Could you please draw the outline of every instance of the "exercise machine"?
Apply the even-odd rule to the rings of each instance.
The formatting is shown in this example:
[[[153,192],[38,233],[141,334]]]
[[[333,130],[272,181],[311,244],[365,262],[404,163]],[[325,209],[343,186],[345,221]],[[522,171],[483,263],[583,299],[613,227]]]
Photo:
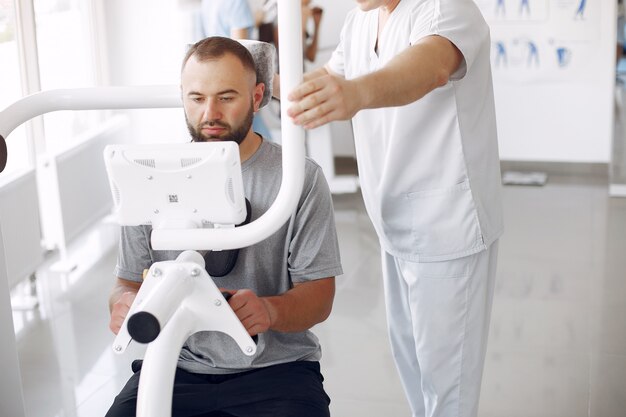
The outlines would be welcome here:
[[[289,0],[278,0],[278,24],[281,29],[279,36],[281,51],[279,62],[281,70],[282,136],[289,139],[283,141],[283,172],[281,188],[272,206],[258,219],[239,228],[171,228],[154,230],[151,240],[154,249],[184,250],[191,247],[212,250],[227,250],[250,246],[268,237],[289,219],[300,197],[304,174],[304,131],[293,124],[286,112],[289,101],[286,95],[302,81],[301,2]],[[49,112],[63,110],[89,110],[182,107],[178,86],[146,86],[142,87],[104,87],[54,90],[37,93],[15,102],[0,113],[0,172],[5,169],[7,158],[6,140],[14,129],[30,119]],[[194,321],[193,302],[186,303],[185,313],[176,314],[169,306],[164,313],[155,311],[150,305],[164,296],[154,295],[155,301],[147,302],[152,297],[145,297],[146,302],[141,304],[142,308],[162,320],[169,318],[166,324],[159,322],[159,337],[165,340],[167,335],[172,334],[171,349],[164,349],[163,357],[170,356],[183,335],[197,327],[181,330],[176,324]],[[139,409],[138,416],[158,417],[171,415],[171,395],[155,397],[153,392],[140,387],[140,402],[154,408]],[[185,253],[175,263],[193,276],[198,271],[202,275],[201,263],[196,255]],[[245,354],[254,354],[247,350],[255,348],[234,323],[232,333]],[[160,365],[152,361],[144,364],[143,373],[158,378]],[[214,292],[214,288],[207,288],[208,292],[214,295],[214,304],[219,301],[223,307],[218,314],[228,317],[227,308],[222,295]],[[189,292],[192,285],[186,283],[180,291],[181,297]],[[154,267],[149,273],[154,278],[164,271]],[[161,288],[156,278],[147,288]],[[114,345],[114,350],[123,345],[121,338]],[[24,404],[17,404],[15,409],[22,409]],[[157,384],[165,382],[161,380],[151,382]],[[143,293],[140,300],[144,300]],[[15,400],[21,402],[21,398]]]

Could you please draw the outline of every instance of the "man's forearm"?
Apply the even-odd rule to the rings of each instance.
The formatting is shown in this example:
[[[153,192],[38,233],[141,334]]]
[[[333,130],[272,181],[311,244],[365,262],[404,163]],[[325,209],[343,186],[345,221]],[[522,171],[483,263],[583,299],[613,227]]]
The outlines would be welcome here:
[[[247,39],[249,36],[249,29],[247,28],[238,28],[234,29],[231,29],[231,38],[234,39]]]
[[[405,105],[418,100],[433,90],[446,84],[453,73],[457,70],[463,59],[459,50],[447,39],[437,36],[430,36],[411,47],[394,58],[382,69],[352,80],[358,84],[359,104],[359,109],[366,109],[399,106]]]
[[[315,325],[327,319],[332,309],[335,290],[335,283],[333,277],[300,284],[280,296],[262,297],[261,299],[265,304],[270,316],[270,329],[281,332],[300,332],[309,329]]]
[[[305,49],[305,53],[306,59],[307,59],[311,62],[314,62],[316,58],[318,47],[318,28],[317,25],[313,33],[311,42],[306,45]]]

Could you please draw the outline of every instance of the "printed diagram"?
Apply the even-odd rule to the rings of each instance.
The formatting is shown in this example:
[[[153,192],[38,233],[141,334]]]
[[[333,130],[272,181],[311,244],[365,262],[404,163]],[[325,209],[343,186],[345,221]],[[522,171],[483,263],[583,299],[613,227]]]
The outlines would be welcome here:
[[[494,43],[495,55],[494,65],[497,69],[502,66],[508,66],[507,52],[504,42],[500,41]]]
[[[512,22],[544,21],[548,19],[548,4],[550,0],[475,0],[482,12],[485,18],[488,22],[495,21],[499,22],[506,21]]]
[[[565,47],[557,47],[556,49],[556,53],[558,65],[560,68],[564,68],[568,67],[571,61],[571,57],[572,53],[571,50]]]
[[[581,20],[584,19],[585,16],[584,15],[586,7],[586,0],[580,0],[580,2],[575,15],[574,19],[576,20],[581,19]]]
[[[549,24],[563,22],[561,21],[577,22],[586,21],[595,17],[600,13],[601,1],[591,2],[587,0],[474,0],[482,12],[486,20],[491,23],[507,21],[512,23],[515,22],[545,22]]]
[[[491,60],[493,73],[498,82],[525,83],[548,83],[587,82],[593,79],[594,69],[603,61],[598,58],[605,52],[597,46],[603,38],[605,30],[602,24],[603,10],[608,2],[613,2],[617,0],[474,0],[477,4],[490,26],[492,38],[491,51]]]
[[[525,37],[517,37],[507,40],[494,40],[492,47],[492,65],[495,71],[505,71],[510,75],[518,74],[519,75],[532,73],[537,74],[536,69],[542,68],[543,71],[561,71],[566,68],[570,67],[574,53],[572,47],[551,39],[547,42],[543,42]]]
[[[525,13],[527,17],[528,17],[532,16],[531,15],[529,0],[520,0],[520,4],[519,13],[520,17],[524,16]]]
[[[550,19],[555,27],[560,27],[561,29],[571,31],[573,35],[576,32],[584,36],[575,37],[578,41],[588,37],[584,33],[590,34],[599,30],[602,12],[601,10],[606,4],[611,2],[580,0],[550,0]]]
[[[539,67],[540,64],[539,59],[539,52],[536,43],[532,41],[528,40],[527,42],[526,40],[527,52],[527,67],[529,67],[534,66]]]
[[[505,0],[495,0],[497,1],[496,5],[495,14],[497,16],[503,17],[506,16],[506,7]]]
[[[511,40],[508,44],[501,40],[494,41],[493,48],[494,55],[493,60],[493,64],[495,68],[499,68],[508,67],[521,69],[522,68],[536,68],[540,67],[540,54],[537,42],[528,38],[516,38]]]

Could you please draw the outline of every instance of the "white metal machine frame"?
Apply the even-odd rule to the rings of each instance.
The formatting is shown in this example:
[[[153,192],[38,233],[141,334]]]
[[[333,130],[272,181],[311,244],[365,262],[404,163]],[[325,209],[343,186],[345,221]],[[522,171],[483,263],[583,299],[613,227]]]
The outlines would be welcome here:
[[[279,62],[281,70],[282,134],[284,138],[282,159],[283,167],[281,188],[274,203],[260,218],[246,225],[235,228],[191,229],[155,229],[152,235],[152,246],[156,249],[184,250],[190,247],[215,250],[235,249],[255,244],[271,235],[289,219],[299,199],[304,177],[304,131],[292,123],[286,112],[289,101],[286,95],[302,81],[301,3],[293,0],[278,0],[278,24],[281,29],[279,36],[281,51]],[[165,320],[169,319],[170,325],[162,325],[163,340],[170,338],[171,342],[159,349],[152,349],[154,359],[149,359],[147,351],[142,373],[147,376],[142,379],[153,383],[139,389],[138,416],[162,417],[171,415],[171,388],[167,395],[159,395],[168,375],[173,375],[179,350],[186,337],[200,327],[212,326],[225,330],[219,320],[207,319],[198,326],[196,305],[189,295],[198,282],[211,282],[202,289],[213,296],[215,316],[231,322],[234,313],[224,305],[224,299],[210,279],[193,279],[205,273],[203,263],[194,252],[185,252],[173,263],[187,272],[167,272],[180,275],[178,281],[185,282],[176,291],[180,309],[170,302],[163,302],[163,296],[156,294],[152,302],[167,307],[155,313]],[[146,86],[142,87],[105,87],[46,91],[26,97],[8,107],[0,113],[0,171],[5,168],[7,156],[6,139],[15,128],[35,117],[52,111],[65,110],[127,109],[144,108],[169,108],[182,106],[179,86]],[[4,348],[12,359],[16,353],[11,314],[0,316],[0,340],[9,341]],[[23,415],[23,400],[21,395],[10,395],[2,399],[3,409],[11,410],[13,416]],[[248,335],[239,330],[225,329],[232,333],[245,354],[253,354],[255,349]],[[19,371],[15,366],[1,377],[2,392],[13,392],[3,389],[21,383]],[[149,278],[145,291],[141,290],[137,298],[144,301],[144,309],[150,297],[144,297],[144,293],[154,292],[154,287],[162,287],[158,294],[166,294],[171,284],[156,285],[159,280]],[[0,286],[5,304],[8,282],[0,267]],[[116,350],[124,350],[122,341],[127,335],[121,334],[114,345]],[[153,278],[164,272],[154,266],[149,273]],[[160,366],[154,366],[161,356],[164,360]]]

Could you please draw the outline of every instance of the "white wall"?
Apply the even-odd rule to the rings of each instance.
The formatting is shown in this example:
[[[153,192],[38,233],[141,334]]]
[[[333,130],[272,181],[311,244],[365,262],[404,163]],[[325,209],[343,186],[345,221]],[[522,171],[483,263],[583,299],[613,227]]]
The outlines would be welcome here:
[[[609,162],[613,129],[616,10],[614,0],[588,2],[585,17],[575,21],[574,13],[581,0],[527,0],[532,14],[519,15],[520,1],[505,0],[508,16],[495,16],[497,0],[475,0],[483,11],[492,31],[492,40],[503,38],[509,41],[537,36],[542,39],[542,68],[514,74],[494,68],[494,86],[496,98],[500,155],[503,160],[582,162]],[[321,51],[314,66],[324,65],[337,41],[345,14],[356,5],[355,1],[314,0],[313,4],[324,8],[320,42]],[[554,60],[554,51],[548,51],[560,42],[579,53],[571,60],[578,68],[556,68],[547,63]],[[353,141],[340,138],[333,143],[335,155],[350,155],[353,151]]]
[[[105,16],[107,52],[109,59],[110,85],[121,85],[179,84],[180,64],[187,44],[193,42],[192,18],[191,14],[200,1],[194,0],[101,0]],[[130,116],[132,136],[129,140],[140,142],[161,142],[184,141],[188,137],[182,109],[160,109],[158,110],[133,110],[125,112]],[[324,9],[320,35],[320,51],[317,62],[312,67],[324,64],[337,43],[345,15],[355,4],[352,0],[339,2],[328,0],[316,0],[312,3]],[[354,155],[354,149],[351,135],[341,134],[334,144],[336,155]],[[336,127],[344,133],[350,133],[345,123]]]
[[[188,33],[189,7],[180,7],[177,0],[102,0],[106,30],[106,39],[109,64],[110,84],[123,86],[146,85],[180,84],[180,65],[190,39]],[[151,109],[149,110],[132,110],[126,111],[131,121],[131,136],[128,141],[141,142],[172,142],[189,140],[182,109]]]
[[[310,6],[319,6],[324,10],[320,28],[318,54],[314,63],[310,63],[306,62],[306,69],[309,70],[322,66],[328,61],[340,38],[340,34],[346,14],[357,5],[354,0],[335,1],[337,0],[313,0]],[[333,139],[332,146],[334,156],[355,157],[354,141],[352,134],[351,122],[334,122],[331,127]]]
[[[596,7],[595,12],[586,16],[587,23],[593,22],[594,34],[587,39],[586,62],[575,72],[568,74],[554,70],[512,76],[494,68],[494,77],[501,158],[507,160],[565,161],[576,162],[609,162],[613,125],[615,6],[613,1],[589,2],[589,7]],[[191,3],[174,0],[108,0],[103,3],[108,31],[107,37],[111,85],[177,84],[179,80],[179,65],[187,43],[191,42],[190,23]],[[187,139],[182,109],[130,111],[133,141],[168,142]],[[497,0],[476,0],[484,10],[490,9],[492,14],[484,13],[492,28],[492,40],[503,37],[510,39],[541,34],[546,44],[559,40],[558,29],[553,37],[550,32],[554,29],[545,16],[540,16],[539,23],[516,20],[497,21],[492,8]],[[336,45],[346,13],[356,5],[354,1],[315,0],[311,3],[324,9],[320,38],[320,51],[317,61],[308,68],[324,65]],[[333,142],[335,155],[353,155],[354,151],[351,135],[342,135]],[[578,0],[545,1],[529,0],[533,9],[562,6],[570,2],[573,6]],[[510,10],[515,10],[515,4],[509,0]]]
[[[577,162],[609,162],[613,131],[616,28],[616,2],[609,0],[587,2],[584,15],[576,15],[582,0],[528,0],[529,8],[523,11],[520,1],[503,0],[506,8],[498,9],[496,0],[476,0],[491,28],[493,73],[501,160]],[[529,60],[528,44],[531,40],[538,48],[538,61]],[[505,47],[507,60],[497,60],[497,42]],[[565,59],[559,60],[556,51],[560,48],[568,51]]]
[[[5,267],[5,250],[3,242],[2,231],[0,227],[0,368],[3,372],[0,376],[0,415],[5,416],[23,417],[25,414],[24,408],[21,378],[11,307],[9,286],[7,274]]]
[[[496,99],[500,156],[501,160],[608,163],[611,157],[610,153],[613,133],[613,85],[611,81],[611,74],[606,74],[594,84],[574,86],[562,84],[537,86],[509,85],[496,84]]]
[[[35,170],[27,169],[22,172],[18,171],[4,181],[0,181],[0,224],[5,236],[4,246],[6,262],[0,262],[0,269],[5,268],[9,282],[9,286],[13,287],[20,281],[34,273],[43,261],[43,249],[41,245],[42,235],[40,221],[40,206],[38,196],[38,190]]]
[[[353,0],[344,0],[340,1],[334,0],[312,0],[311,6],[319,6],[324,10],[321,23],[319,45],[320,49],[334,48],[338,43],[342,26],[346,15],[350,10],[356,7],[356,2]]]

